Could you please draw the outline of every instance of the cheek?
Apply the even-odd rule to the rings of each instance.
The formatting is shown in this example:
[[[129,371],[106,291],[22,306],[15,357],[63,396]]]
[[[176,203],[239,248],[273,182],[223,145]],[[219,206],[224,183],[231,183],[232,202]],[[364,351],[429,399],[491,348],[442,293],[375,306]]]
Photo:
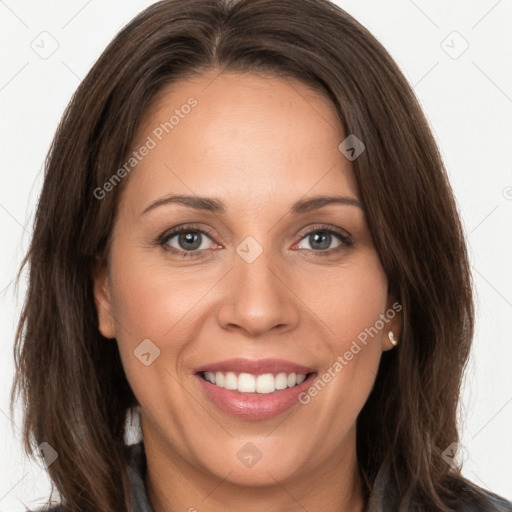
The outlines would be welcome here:
[[[116,317],[129,333],[129,337],[133,339],[142,337],[160,340],[165,337],[174,326],[186,318],[200,298],[207,292],[211,284],[207,275],[201,271],[193,272],[176,269],[171,270],[162,257],[149,256],[142,250],[132,250],[126,251],[124,257],[112,257],[112,271],[111,275],[113,304]]]
[[[135,250],[127,244],[125,248],[120,245],[112,250],[111,271],[111,293],[114,313],[116,321],[117,341],[124,369],[131,386],[138,398],[142,398],[160,381],[169,381],[171,375],[180,375],[180,365],[183,365],[183,355],[193,351],[193,341],[199,338],[202,325],[213,315],[208,304],[208,293],[218,280],[218,273],[204,267],[192,272],[190,268],[172,268],[168,262],[160,256],[149,255],[143,250]],[[149,352],[150,356],[139,357]],[[151,363],[145,366],[146,361]]]
[[[324,339],[330,357],[325,363],[317,379],[303,397],[304,403],[316,403],[325,421],[325,425],[329,425],[339,432],[347,432],[367,400],[376,376],[382,352],[382,342],[383,330],[381,317],[385,312],[387,301],[387,279],[376,255],[367,259],[367,264],[336,271],[332,276],[328,289],[316,306],[319,316],[329,328],[331,334]],[[325,345],[317,349],[325,349]],[[328,435],[328,429],[323,434]]]
[[[180,394],[155,393],[155,390],[170,389],[176,384],[175,379],[178,372],[182,354],[193,336],[194,324],[190,320],[195,311],[194,306],[208,290],[208,283],[190,280],[175,272],[171,272],[161,264],[155,264],[140,251],[125,252],[117,251],[124,256],[119,259],[113,251],[111,269],[112,299],[116,318],[117,342],[122,363],[128,382],[139,402],[143,407],[157,417],[162,413],[162,401],[171,401],[175,409],[185,409],[186,403]]]
[[[316,273],[308,273],[307,279],[303,279],[300,294],[304,301],[315,313],[329,331],[332,347],[338,353],[342,353],[350,346],[350,342],[373,326],[385,311],[387,300],[387,291],[388,285],[387,278],[377,256],[374,251],[368,251],[354,263],[342,265],[331,269],[327,274],[323,268]]]
[[[357,265],[348,265],[333,269],[327,281],[324,276],[322,282],[328,283],[319,293],[317,284],[316,293],[310,293],[305,300],[328,330],[328,335],[317,339],[317,352],[329,353],[328,361],[324,359],[323,372],[319,377],[322,383],[317,386],[317,392],[313,391],[313,396],[319,395],[319,399],[325,402],[328,410],[332,405],[341,403],[355,416],[363,405],[373,385],[382,352],[382,337],[386,332],[385,323],[380,319],[386,313],[388,280],[377,256],[374,252],[368,252],[365,258],[359,259]],[[310,276],[310,283],[315,282],[315,276]],[[331,410],[332,415],[336,415],[335,411]]]

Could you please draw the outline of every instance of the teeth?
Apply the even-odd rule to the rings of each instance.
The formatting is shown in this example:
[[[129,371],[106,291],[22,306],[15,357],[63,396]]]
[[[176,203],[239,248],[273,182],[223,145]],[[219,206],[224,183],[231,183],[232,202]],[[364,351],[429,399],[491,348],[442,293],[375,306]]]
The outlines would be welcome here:
[[[244,393],[255,393],[265,394],[272,393],[277,390],[282,390],[300,384],[306,379],[306,374],[287,373],[280,373],[274,376],[270,373],[259,375],[254,375],[247,373],[241,373],[237,376],[234,372],[204,372],[204,378],[211,383],[229,390],[237,390]]]
[[[306,376],[307,375],[302,374],[298,374],[296,377],[296,383],[297,385],[301,383],[305,380]]]

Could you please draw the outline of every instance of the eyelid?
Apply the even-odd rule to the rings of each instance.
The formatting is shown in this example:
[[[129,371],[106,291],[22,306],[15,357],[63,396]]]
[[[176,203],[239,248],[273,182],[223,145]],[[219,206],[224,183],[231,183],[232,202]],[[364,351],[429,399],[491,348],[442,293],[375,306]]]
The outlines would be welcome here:
[[[319,224],[312,227],[309,226],[300,231],[298,235],[301,239],[310,234],[319,231],[324,231],[334,233],[338,235],[344,239],[351,240],[351,235],[345,230],[331,225],[325,224]]]
[[[159,244],[164,245],[172,238],[184,232],[197,232],[206,235],[216,243],[215,238],[211,232],[208,229],[200,228],[193,224],[182,224],[174,227],[164,232],[157,240]],[[182,252],[193,253],[195,252],[198,253],[202,251],[184,251]],[[171,248],[177,251],[181,252],[179,249]]]
[[[331,254],[353,246],[352,236],[345,230],[331,225],[323,224],[312,226],[304,229],[297,235],[300,239],[295,245],[299,243],[309,235],[318,232],[327,232],[335,235],[339,238],[341,243],[340,246],[324,250],[302,249],[305,251],[317,253],[319,255],[326,255]]]

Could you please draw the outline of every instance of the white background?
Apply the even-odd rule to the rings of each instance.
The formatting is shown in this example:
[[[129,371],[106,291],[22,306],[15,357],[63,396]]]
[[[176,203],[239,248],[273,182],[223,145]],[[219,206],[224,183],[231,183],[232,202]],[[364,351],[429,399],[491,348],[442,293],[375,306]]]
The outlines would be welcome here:
[[[476,483],[512,500],[512,371],[512,337],[510,331],[512,316],[512,162],[510,154],[512,143],[512,0],[451,0],[398,0],[393,2],[338,0],[339,4],[363,24],[381,41],[398,63],[421,101],[443,154],[460,208],[468,239],[477,296],[477,329],[471,362],[466,378],[461,413],[466,476]],[[1,258],[0,263],[0,512],[25,510],[23,503],[29,505],[47,496],[50,487],[44,471],[23,456],[19,435],[19,418],[9,418],[8,397],[13,375],[12,351],[14,330],[25,291],[24,278],[16,296],[13,279],[29,241],[34,210],[41,183],[43,161],[61,115],[73,92],[106,45],[126,22],[152,2],[140,0],[118,1],[108,0],[56,0],[50,1],[0,0],[0,41],[3,52],[0,70],[1,136],[0,235]],[[48,51],[58,44],[56,51],[44,60],[36,52]]]

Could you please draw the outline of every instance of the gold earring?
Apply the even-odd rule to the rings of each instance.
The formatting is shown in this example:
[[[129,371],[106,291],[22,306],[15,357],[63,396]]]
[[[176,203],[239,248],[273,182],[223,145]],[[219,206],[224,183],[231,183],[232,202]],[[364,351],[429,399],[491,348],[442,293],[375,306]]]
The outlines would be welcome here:
[[[393,331],[389,331],[388,334],[389,339],[393,346],[396,346],[398,343],[398,339],[397,341],[394,337]]]

